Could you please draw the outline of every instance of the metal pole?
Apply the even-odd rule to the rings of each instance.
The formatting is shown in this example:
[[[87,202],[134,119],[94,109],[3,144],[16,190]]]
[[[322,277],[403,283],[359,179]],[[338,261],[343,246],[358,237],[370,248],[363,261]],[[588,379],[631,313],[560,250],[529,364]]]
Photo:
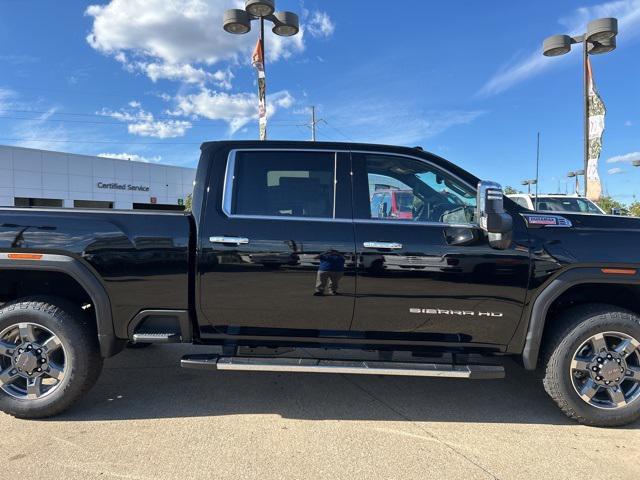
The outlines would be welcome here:
[[[264,37],[265,39],[264,32],[264,17],[260,17],[260,39],[261,47],[263,55],[263,69],[266,73],[266,57],[265,46]]]
[[[538,211],[538,195],[539,173],[539,168],[540,146],[540,132],[538,132],[537,135],[537,143],[536,166],[536,173],[535,202],[534,211]]]
[[[263,81],[264,85],[264,98],[265,118],[266,120],[266,111],[267,107],[266,98],[266,58],[265,45],[264,22],[264,17],[260,17],[260,41],[263,57],[263,65],[262,65],[264,77]],[[265,141],[268,137],[266,123],[265,125]]]
[[[589,90],[588,67],[588,45],[587,38],[586,34],[583,43],[583,62],[584,84],[584,196],[588,197],[588,189],[587,184],[589,152]]]
[[[311,125],[312,129],[312,141],[315,142],[316,140],[316,129],[315,110],[315,106],[313,106],[311,107],[312,115]]]

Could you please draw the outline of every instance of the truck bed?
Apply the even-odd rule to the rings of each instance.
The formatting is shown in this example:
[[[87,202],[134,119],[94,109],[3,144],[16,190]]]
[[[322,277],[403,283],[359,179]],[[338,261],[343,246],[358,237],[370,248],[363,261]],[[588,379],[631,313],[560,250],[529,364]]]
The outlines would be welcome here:
[[[69,255],[79,260],[95,271],[109,294],[116,336],[127,338],[127,323],[142,309],[188,309],[190,239],[191,235],[191,215],[181,212],[138,212],[114,210],[102,210],[11,208],[1,208],[0,213],[0,251],[6,250]]]

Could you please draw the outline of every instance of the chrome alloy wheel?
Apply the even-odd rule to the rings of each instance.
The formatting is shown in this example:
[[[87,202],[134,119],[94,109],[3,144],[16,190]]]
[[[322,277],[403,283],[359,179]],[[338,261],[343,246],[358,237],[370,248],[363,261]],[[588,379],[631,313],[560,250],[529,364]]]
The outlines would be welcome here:
[[[60,339],[52,332],[43,326],[32,323],[17,323],[0,332],[0,389],[12,397],[23,400],[39,399],[51,394],[63,383],[68,366],[67,355]]]
[[[621,408],[640,399],[640,341],[626,334],[618,332],[605,332],[593,335],[582,344],[573,355],[570,370],[573,387],[583,401],[597,408],[608,409]]]

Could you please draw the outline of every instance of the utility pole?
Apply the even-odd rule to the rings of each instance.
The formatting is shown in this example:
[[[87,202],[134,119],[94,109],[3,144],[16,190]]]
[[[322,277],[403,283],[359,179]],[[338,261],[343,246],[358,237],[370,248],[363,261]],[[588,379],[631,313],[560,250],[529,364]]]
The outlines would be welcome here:
[[[315,106],[311,106],[311,120],[309,124],[303,124],[306,126],[310,128],[312,133],[311,137],[311,141],[314,142],[316,141],[316,126],[320,123],[325,121],[322,119],[316,119],[315,110]]]
[[[315,110],[315,106],[313,106],[311,107],[312,117],[311,121],[312,137],[312,141],[315,142],[316,140],[316,129]]]

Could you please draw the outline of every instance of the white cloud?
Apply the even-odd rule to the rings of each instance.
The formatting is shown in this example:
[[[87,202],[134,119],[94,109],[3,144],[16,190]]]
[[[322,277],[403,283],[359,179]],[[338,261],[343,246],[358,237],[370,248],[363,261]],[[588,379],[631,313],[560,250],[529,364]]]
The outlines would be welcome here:
[[[182,120],[156,120],[153,114],[142,109],[140,102],[132,101],[128,103],[130,108],[113,111],[109,109],[103,109],[97,113],[100,115],[108,116],[126,123],[130,134],[147,137],[163,138],[172,138],[184,136],[189,128],[192,126],[191,122]]]
[[[491,78],[484,84],[478,93],[481,96],[488,96],[497,94],[503,92],[517,83],[524,80],[549,68],[552,62],[557,62],[560,58],[550,59],[542,56],[540,52],[537,51],[524,59],[512,65],[503,67]]]
[[[335,26],[328,14],[324,12],[316,11],[316,12],[311,13],[306,25],[306,29],[313,37],[320,38],[326,38],[332,36],[335,30]]]
[[[257,119],[257,106],[258,102],[257,95],[250,93],[242,93],[232,94],[204,89],[197,94],[179,95],[175,98],[176,107],[168,114],[195,117],[201,117],[213,120],[221,120],[228,123],[231,135],[251,121]],[[289,109],[294,103],[294,98],[286,91],[281,91],[267,96],[267,115],[271,116],[280,108]]]
[[[232,35],[221,29],[223,12],[230,7],[242,7],[244,2],[237,0],[111,0],[107,5],[90,5],[85,12],[87,16],[93,17],[93,27],[86,40],[91,47],[104,54],[111,55],[131,71],[142,71],[154,81],[162,78],[200,84],[211,81],[226,89],[232,77],[224,73],[208,73],[205,68],[222,61],[228,60],[248,62],[256,40],[255,35]],[[303,31],[293,37],[278,37],[267,28],[267,60],[275,61],[303,51],[305,47]]]
[[[159,163],[162,158],[161,156],[147,157],[136,154],[126,153],[101,153],[96,156],[107,158],[110,158],[122,160],[126,160],[143,162],[148,163]]]
[[[610,163],[630,163],[634,161],[640,161],[640,152],[633,152],[625,154],[611,157],[605,162]]]
[[[197,68],[187,63],[179,64],[175,64],[156,62],[147,62],[141,61],[129,62],[126,56],[119,56],[119,61],[123,64],[126,70],[130,72],[134,72],[138,71],[147,75],[154,83],[162,79],[174,81],[180,81],[189,84],[196,84],[203,86],[208,83],[213,83],[217,86],[226,90],[231,89],[234,76],[230,69],[222,70],[218,70],[213,73],[208,72],[202,68]]]
[[[331,125],[337,125],[352,137],[359,141],[388,144],[407,145],[415,144],[438,135],[452,127],[471,123],[487,112],[480,110],[472,110],[468,111],[460,110],[430,111],[422,112],[416,111],[409,106],[379,102],[375,103],[367,102],[358,102],[349,104],[338,110],[326,113]]]
[[[69,133],[63,125],[51,125],[46,123],[46,120],[56,113],[56,108],[48,108],[45,113],[40,114],[35,118],[21,122],[13,128],[12,136],[22,139],[16,143],[17,146],[47,150],[59,150],[67,145],[66,142],[71,139]]]
[[[0,113],[3,109],[4,108],[9,108],[11,99],[15,97],[16,95],[14,91],[8,89],[2,88],[0,88]]]
[[[637,35],[640,29],[640,0],[616,0],[591,7],[582,7],[575,10],[571,16],[562,18],[558,21],[569,35],[578,35],[590,20],[603,17],[616,17],[619,21],[619,31],[618,46],[628,44],[629,40]],[[518,83],[541,73],[555,65],[565,61],[570,55],[554,58],[544,57],[539,49],[525,56],[517,61],[502,67],[482,86],[477,95],[490,96],[503,92]]]
[[[619,167],[615,167],[607,170],[607,173],[610,175],[614,175],[618,174],[625,173],[625,170]]]
[[[191,122],[170,120],[168,121],[162,121],[140,122],[128,125],[128,132],[132,134],[147,137],[153,137],[162,139],[169,138],[182,137],[191,126]]]

